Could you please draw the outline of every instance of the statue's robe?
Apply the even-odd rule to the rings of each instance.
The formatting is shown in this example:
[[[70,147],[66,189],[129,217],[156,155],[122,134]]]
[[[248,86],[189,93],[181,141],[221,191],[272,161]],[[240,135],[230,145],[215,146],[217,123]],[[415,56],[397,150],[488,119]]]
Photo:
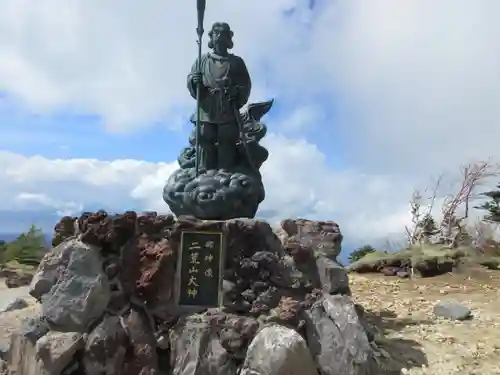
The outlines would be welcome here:
[[[227,56],[220,56],[213,53],[207,53],[201,56],[201,71],[203,78],[203,85],[201,90],[200,111],[200,121],[213,124],[226,124],[235,122],[234,108],[231,106],[235,106],[238,110],[247,103],[251,90],[251,79],[243,59],[238,56],[231,54]],[[198,72],[198,58],[193,65],[191,71],[187,79],[187,87],[192,97],[196,99],[196,87],[192,82],[192,75]],[[224,93],[224,82],[230,86],[237,87],[237,94],[232,105]]]

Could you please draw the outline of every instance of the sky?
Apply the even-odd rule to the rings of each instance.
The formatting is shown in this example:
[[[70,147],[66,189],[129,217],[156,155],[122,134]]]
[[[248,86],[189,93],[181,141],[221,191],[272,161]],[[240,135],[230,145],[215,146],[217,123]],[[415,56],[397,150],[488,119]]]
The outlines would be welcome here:
[[[301,217],[336,221],[352,247],[402,235],[410,219],[408,201],[414,188],[426,183],[439,172],[456,170],[460,164],[491,157],[500,159],[500,104],[500,24],[496,18],[500,11],[499,0],[376,0],[252,0],[207,0],[205,30],[215,21],[228,21],[235,33],[233,53],[244,58],[254,82],[250,102],[275,98],[275,105],[264,120],[269,130],[264,143],[271,155],[262,170],[267,195],[257,215],[276,224],[280,219]],[[44,228],[51,228],[58,216],[90,209],[169,211],[162,199],[162,188],[169,175],[177,168],[176,157],[186,144],[191,125],[187,120],[196,106],[186,89],[185,79],[197,54],[195,1],[161,0],[1,0],[0,11],[0,232],[23,231],[30,217]]]

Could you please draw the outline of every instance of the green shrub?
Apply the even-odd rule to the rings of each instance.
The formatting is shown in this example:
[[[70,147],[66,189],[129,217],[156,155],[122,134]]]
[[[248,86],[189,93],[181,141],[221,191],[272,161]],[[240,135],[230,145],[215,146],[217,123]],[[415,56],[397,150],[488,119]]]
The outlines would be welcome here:
[[[28,231],[19,235],[15,240],[5,243],[1,252],[1,260],[3,264],[11,261],[16,261],[22,264],[34,264],[40,261],[45,249],[45,239],[43,233],[36,226],[32,225]]]
[[[376,250],[370,245],[365,245],[354,251],[349,255],[348,259],[350,263],[353,263],[364,257],[368,254],[376,252]]]

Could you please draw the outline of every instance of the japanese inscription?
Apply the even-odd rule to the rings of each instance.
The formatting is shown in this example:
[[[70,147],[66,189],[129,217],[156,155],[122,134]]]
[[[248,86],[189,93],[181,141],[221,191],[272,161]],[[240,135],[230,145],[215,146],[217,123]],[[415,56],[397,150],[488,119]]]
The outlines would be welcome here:
[[[179,267],[180,271],[180,278],[178,296],[179,300],[178,305],[183,306],[214,307],[221,305],[222,295],[223,253],[223,235],[219,232],[205,232],[183,231],[181,235],[181,246]]]

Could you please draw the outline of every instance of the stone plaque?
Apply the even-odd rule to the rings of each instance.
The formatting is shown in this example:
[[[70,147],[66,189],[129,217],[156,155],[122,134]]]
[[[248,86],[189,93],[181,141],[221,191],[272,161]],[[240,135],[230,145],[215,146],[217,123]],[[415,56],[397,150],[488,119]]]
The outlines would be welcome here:
[[[178,305],[188,307],[200,307],[207,308],[220,306],[222,303],[222,282],[224,261],[224,241],[222,232],[182,231],[180,245],[180,252],[178,268],[179,275],[178,280]]]

